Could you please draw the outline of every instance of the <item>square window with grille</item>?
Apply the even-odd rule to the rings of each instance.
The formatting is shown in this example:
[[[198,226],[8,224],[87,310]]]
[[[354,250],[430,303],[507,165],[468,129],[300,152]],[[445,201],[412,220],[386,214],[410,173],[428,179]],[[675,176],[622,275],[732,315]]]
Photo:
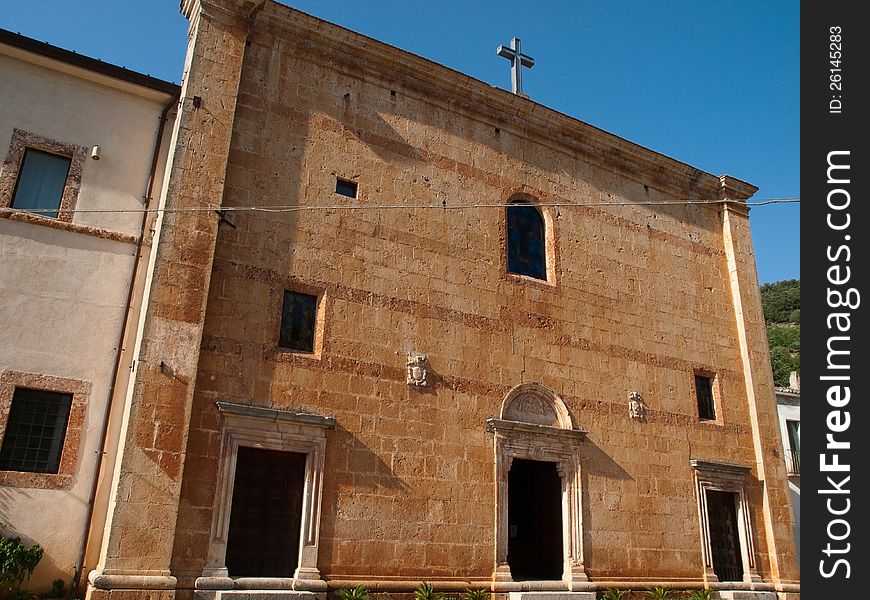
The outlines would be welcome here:
[[[39,473],[58,473],[73,398],[73,394],[52,392],[25,388],[15,388],[0,452],[0,470]]]
[[[702,420],[716,420],[716,415],[713,391],[713,378],[709,376],[695,374],[695,385],[698,407],[699,418]]]
[[[71,158],[31,148],[26,148],[12,197],[11,207],[21,210],[34,211],[43,216],[56,218],[61,204],[71,163]]]
[[[318,296],[292,291],[285,291],[283,300],[279,347],[302,352],[314,352]]]

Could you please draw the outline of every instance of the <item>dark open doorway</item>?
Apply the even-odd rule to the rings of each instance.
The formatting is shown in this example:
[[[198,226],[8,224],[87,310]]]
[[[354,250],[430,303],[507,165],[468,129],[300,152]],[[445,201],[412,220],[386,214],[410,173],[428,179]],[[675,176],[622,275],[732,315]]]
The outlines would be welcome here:
[[[707,490],[707,507],[709,524],[713,566],[714,572],[720,581],[743,581],[743,573],[736,507],[736,493],[728,492]]]
[[[561,483],[555,463],[514,459],[509,473],[508,484],[508,510],[509,516],[508,561],[513,580],[561,580],[563,574],[562,520]]]
[[[226,563],[230,576],[269,577],[291,577],[298,564],[298,557],[306,454],[242,447],[238,450],[227,545]]]

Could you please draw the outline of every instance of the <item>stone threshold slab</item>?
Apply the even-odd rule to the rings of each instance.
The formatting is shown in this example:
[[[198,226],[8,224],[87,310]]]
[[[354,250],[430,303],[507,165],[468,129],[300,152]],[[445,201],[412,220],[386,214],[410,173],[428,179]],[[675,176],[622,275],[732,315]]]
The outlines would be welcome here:
[[[199,600],[318,600],[318,594],[311,592],[288,590],[196,590],[195,597]],[[324,597],[321,593],[320,598]]]
[[[591,591],[580,591],[576,592],[562,591],[523,591],[519,592],[509,592],[509,600],[596,600],[596,593]]]

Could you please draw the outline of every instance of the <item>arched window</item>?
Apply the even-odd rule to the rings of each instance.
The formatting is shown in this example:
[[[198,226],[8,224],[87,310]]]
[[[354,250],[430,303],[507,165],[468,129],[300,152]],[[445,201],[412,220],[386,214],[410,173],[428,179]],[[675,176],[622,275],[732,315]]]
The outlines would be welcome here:
[[[546,280],[545,226],[541,213],[533,206],[520,202],[516,202],[507,208],[507,263],[508,272],[531,277],[542,280]]]

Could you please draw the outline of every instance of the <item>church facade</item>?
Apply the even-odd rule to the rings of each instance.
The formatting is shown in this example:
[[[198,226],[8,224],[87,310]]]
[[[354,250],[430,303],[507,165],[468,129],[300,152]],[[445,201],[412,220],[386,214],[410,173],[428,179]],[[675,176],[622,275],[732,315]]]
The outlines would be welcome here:
[[[785,469],[779,450],[776,409],[746,204],[757,188],[729,176],[714,176],[450,69],[268,0],[184,0],[190,43],[161,222],[114,475],[106,525],[88,587],[89,598],[228,598],[309,595],[360,585],[374,591],[409,593],[423,580],[444,591],[557,592],[588,598],[608,587],[716,588],[722,597],[797,598],[799,590]]]

